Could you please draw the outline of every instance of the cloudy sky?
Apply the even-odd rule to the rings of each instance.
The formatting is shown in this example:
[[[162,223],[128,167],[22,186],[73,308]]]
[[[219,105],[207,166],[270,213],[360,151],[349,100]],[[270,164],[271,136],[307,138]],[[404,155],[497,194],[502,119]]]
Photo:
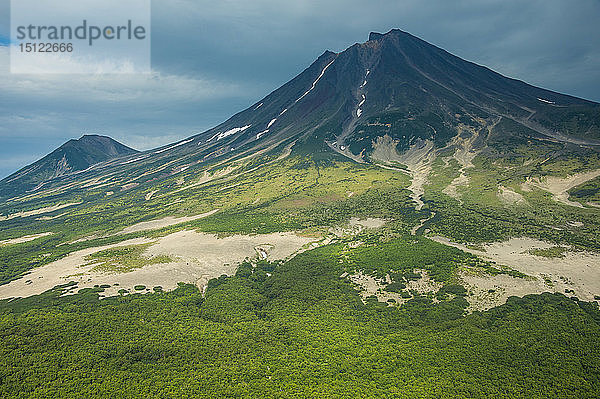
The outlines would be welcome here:
[[[77,138],[86,133],[105,134],[137,149],[148,149],[186,137],[211,127],[251,104],[298,74],[325,50],[340,51],[357,42],[365,42],[370,31],[386,32],[394,27],[404,30],[461,57],[487,66],[505,75],[521,79],[538,86],[600,102],[600,0],[439,0],[296,0],[292,1],[270,0],[152,0],[152,73],[148,75],[34,75],[10,74],[7,48],[10,22],[10,0],[0,0],[0,172],[0,178],[37,159],[71,138]],[[60,0],[80,4],[80,0]]]

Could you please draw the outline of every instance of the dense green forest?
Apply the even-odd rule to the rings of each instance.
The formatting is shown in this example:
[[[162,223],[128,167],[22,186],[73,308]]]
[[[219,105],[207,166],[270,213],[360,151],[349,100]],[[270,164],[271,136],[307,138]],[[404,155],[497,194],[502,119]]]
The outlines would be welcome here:
[[[439,302],[417,295],[400,308],[373,301],[363,303],[349,280],[340,278],[345,266],[337,260],[345,248],[338,243],[300,254],[286,263],[244,262],[235,276],[211,280],[205,298],[195,286],[181,284],[176,291],[129,295],[98,300],[97,295],[103,288],[87,289],[73,296],[60,297],[61,286],[40,296],[0,302],[0,396],[9,398],[124,397],[202,398],[239,397],[438,398],[442,397],[571,398],[594,398],[600,396],[600,313],[596,306],[557,294],[529,295],[523,298],[511,297],[506,304],[485,312],[465,313],[466,302],[459,292]],[[353,259],[361,262],[360,252]]]

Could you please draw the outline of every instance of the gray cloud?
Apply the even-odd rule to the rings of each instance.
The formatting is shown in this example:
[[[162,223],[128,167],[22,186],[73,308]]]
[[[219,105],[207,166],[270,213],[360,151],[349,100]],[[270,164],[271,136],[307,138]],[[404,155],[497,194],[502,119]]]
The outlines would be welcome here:
[[[68,139],[89,131],[107,134],[137,148],[148,148],[170,142],[208,128],[247,106],[299,73],[326,49],[339,51],[356,42],[365,41],[369,32],[400,28],[463,58],[485,65],[499,72],[546,88],[594,100],[600,100],[600,0],[530,0],[460,0],[456,1],[410,0],[328,0],[302,0],[291,2],[275,0],[226,0],[217,2],[192,0],[157,0],[153,2],[152,25],[152,62],[155,73],[147,77],[122,75],[62,77],[10,75],[6,67],[6,53],[0,52],[0,167],[0,177],[34,159],[30,155],[41,156]],[[8,35],[8,0],[0,0],[0,45]]]

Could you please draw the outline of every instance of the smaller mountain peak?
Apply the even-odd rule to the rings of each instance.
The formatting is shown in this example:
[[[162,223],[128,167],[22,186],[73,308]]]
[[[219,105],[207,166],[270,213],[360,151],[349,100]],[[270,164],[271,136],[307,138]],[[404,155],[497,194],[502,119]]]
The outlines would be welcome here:
[[[85,140],[101,138],[109,138],[108,136],[104,136],[96,134],[83,134],[79,140],[78,138],[78,142],[80,140],[86,141]]]
[[[107,136],[103,136],[95,134],[86,134],[78,139],[71,139],[41,159],[25,167],[0,181],[4,185],[2,192],[21,193],[33,189],[43,183],[57,177],[86,169],[95,164],[119,157],[138,153],[138,151],[124,145]]]

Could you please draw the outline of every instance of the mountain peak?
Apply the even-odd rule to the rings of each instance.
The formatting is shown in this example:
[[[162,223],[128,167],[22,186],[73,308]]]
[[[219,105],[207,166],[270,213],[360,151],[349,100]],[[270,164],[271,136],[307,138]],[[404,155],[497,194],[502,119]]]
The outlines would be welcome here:
[[[109,137],[95,134],[86,134],[78,139],[71,139],[52,152],[36,162],[23,168],[12,175],[2,180],[4,184],[3,189],[15,192],[32,189],[51,179],[86,169],[95,164],[116,158],[137,153],[138,151],[124,145]]]
[[[77,141],[85,140],[95,138],[101,138],[99,137],[110,139],[110,137],[96,134],[84,134],[80,137],[82,138],[77,139]]]
[[[397,36],[402,34],[403,35],[412,36],[409,34],[399,29],[393,29],[384,34],[376,32],[370,32],[368,41],[377,41],[385,38],[391,36]]]
[[[184,156],[199,157],[202,161],[249,149],[262,150],[274,145],[296,143],[291,147],[296,154],[337,153],[359,162],[378,160],[382,152],[392,157],[398,157],[412,147],[424,145],[440,148],[447,146],[465,127],[476,132],[487,130],[490,134],[480,136],[475,145],[492,148],[503,140],[559,139],[596,144],[600,138],[599,104],[531,86],[455,56],[438,47],[399,29],[393,29],[385,33],[371,32],[367,43],[357,43],[338,53],[326,51],[300,74],[256,103],[217,126],[192,138],[161,149],[148,156],[148,160],[164,158],[166,162],[178,162],[184,171],[190,164],[183,164]],[[79,140],[71,140],[46,157],[3,180],[4,187],[0,194],[29,190],[54,178],[87,169],[91,165],[136,152],[108,137],[86,133]]]
[[[457,57],[434,45],[399,29],[393,29],[385,33],[371,32],[367,43],[358,43],[339,53],[326,51],[302,73],[249,108],[203,134],[194,148],[198,151],[205,143],[209,156],[225,154],[243,146],[300,138],[294,149],[298,151],[314,151],[336,151],[352,159],[365,162],[372,158],[378,142],[385,139],[395,143],[393,150],[401,153],[416,143],[428,140],[441,148],[445,146],[463,125],[468,124],[473,130],[479,130],[502,119],[504,123],[496,125],[496,130],[507,129],[505,135],[553,137],[559,135],[577,135],[586,140],[599,138],[600,128],[596,117],[598,104],[527,85],[523,82],[503,76],[488,69]],[[556,111],[563,113],[578,112],[580,124],[573,128],[557,120]]]

